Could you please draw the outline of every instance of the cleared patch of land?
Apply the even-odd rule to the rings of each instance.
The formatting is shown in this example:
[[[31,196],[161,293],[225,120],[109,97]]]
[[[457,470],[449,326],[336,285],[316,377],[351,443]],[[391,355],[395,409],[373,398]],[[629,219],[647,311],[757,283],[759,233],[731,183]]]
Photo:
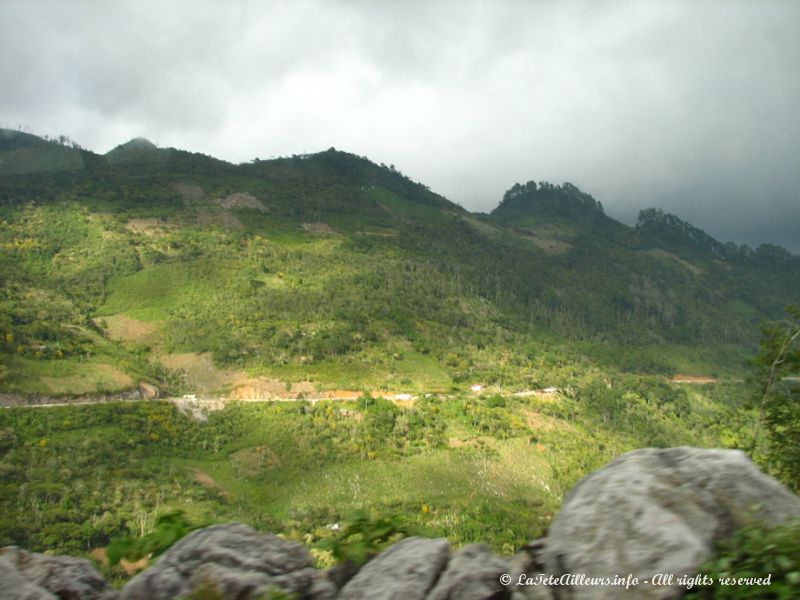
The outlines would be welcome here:
[[[310,382],[300,382],[290,383],[275,379],[263,378],[252,378],[236,381],[235,386],[230,395],[231,399],[270,399],[274,398],[295,399],[316,394],[316,387]]]
[[[232,211],[224,209],[219,210],[208,210],[197,213],[197,223],[200,225],[216,225],[230,229],[239,229],[243,227],[242,223]]]
[[[354,232],[354,235],[359,235],[375,237],[392,238],[399,236],[395,230],[386,230],[370,230],[358,231]]]
[[[336,235],[337,233],[334,229],[327,224],[320,222],[314,223],[302,223],[302,227],[305,231],[314,235]]]
[[[552,255],[560,255],[572,250],[572,245],[560,240],[530,235],[528,238],[531,242],[546,253]]]
[[[217,489],[226,494],[225,490],[212,478],[208,474],[201,470],[190,466],[185,466],[186,469],[191,472],[197,482],[204,487],[213,489]]]
[[[671,252],[658,248],[642,251],[651,256],[672,261],[684,267],[696,275],[703,273],[703,269],[702,269]]]
[[[174,224],[171,224],[160,218],[135,218],[127,221],[126,228],[134,233],[152,236],[163,235],[170,229],[176,227]]]
[[[710,377],[690,375],[680,374],[676,374],[669,380],[673,383],[702,384],[714,384],[718,382],[717,378]]]
[[[122,314],[105,317],[102,319],[96,319],[94,322],[105,321],[106,326],[105,330],[109,339],[115,341],[138,342],[143,342],[151,339],[158,329],[157,323],[138,320]]]
[[[240,193],[232,193],[224,198],[217,199],[217,201],[223,208],[231,210],[236,209],[253,209],[262,212],[267,212],[267,210],[261,202],[249,193]]]
[[[198,185],[191,183],[179,182],[174,184],[175,188],[181,196],[184,203],[189,204],[203,199],[204,195],[203,189]]]
[[[180,370],[185,373],[187,381],[192,382],[192,386],[199,394],[208,394],[220,391],[223,388],[247,379],[246,374],[242,371],[221,369],[216,366],[210,353],[198,353],[191,352],[183,353],[166,354],[159,357],[160,362],[166,367],[173,370]]]
[[[135,385],[132,377],[112,366],[107,364],[87,364],[81,373],[66,376],[56,377],[43,376],[41,380],[53,394],[86,394],[98,392],[112,392],[127,389]]]

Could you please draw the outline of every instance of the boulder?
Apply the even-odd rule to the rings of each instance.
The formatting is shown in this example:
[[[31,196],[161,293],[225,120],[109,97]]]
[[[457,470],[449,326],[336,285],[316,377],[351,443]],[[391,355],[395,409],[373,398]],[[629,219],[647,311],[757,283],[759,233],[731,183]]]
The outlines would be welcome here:
[[[747,524],[776,525],[800,516],[800,499],[756,467],[741,451],[682,448],[634,450],[581,480],[568,495],[546,538],[529,543],[513,560],[495,557],[485,545],[469,545],[452,555],[446,539],[406,538],[392,545],[360,569],[349,563],[323,572],[315,570],[304,546],[239,524],[217,525],[193,532],[175,544],[156,563],[132,579],[120,594],[110,587],[88,561],[70,557],[50,557],[11,547],[0,549],[0,600],[171,600],[203,589],[225,599],[254,600],[276,592],[306,600],[542,600],[626,598],[662,599],[682,597],[684,590],[678,578],[694,576],[702,563],[712,556],[716,544]],[[597,585],[600,578],[628,583],[624,585]]]
[[[410,537],[397,542],[366,564],[340,591],[338,600],[392,600],[401,598],[405,600],[424,600],[447,564],[449,556],[449,545],[446,539],[429,539]]]
[[[310,593],[318,575],[305,548],[298,543],[285,540],[270,534],[262,534],[245,525],[237,524],[216,525],[191,533],[170,548],[156,563],[135,577],[123,588],[120,600],[171,600],[201,587],[215,589],[225,597],[240,600],[254,599],[274,591],[306,597],[313,597]]]
[[[9,600],[113,600],[117,598],[117,594],[96,570],[89,561],[67,556],[49,556],[29,552],[12,546],[0,549],[0,597]]]
[[[800,515],[800,499],[774,479],[760,471],[741,451],[679,447],[667,449],[645,449],[629,452],[581,480],[568,495],[559,513],[552,523],[538,559],[544,567],[544,573],[558,577],[567,574],[590,577],[637,577],[642,585],[627,590],[620,586],[560,585],[551,588],[557,598],[591,599],[598,598],[678,598],[685,589],[675,586],[657,586],[650,583],[656,574],[694,575],[701,564],[711,557],[716,543],[730,536],[736,529],[749,524],[777,525]]]
[[[492,554],[489,548],[484,544],[474,544],[463,548],[452,557],[434,587],[427,596],[427,600],[509,600],[511,596],[511,589],[502,584],[500,580],[503,574],[508,574],[510,570],[509,566],[506,562]]]
[[[58,600],[57,597],[40,587],[27,581],[22,577],[14,566],[6,558],[0,558],[0,598],[8,600]]]

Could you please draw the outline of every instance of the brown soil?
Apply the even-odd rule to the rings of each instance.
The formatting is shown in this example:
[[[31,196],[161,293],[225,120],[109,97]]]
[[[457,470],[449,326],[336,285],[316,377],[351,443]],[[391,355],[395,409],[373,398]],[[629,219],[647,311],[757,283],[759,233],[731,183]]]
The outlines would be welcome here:
[[[189,204],[201,200],[204,196],[204,191],[200,186],[188,183],[175,183],[174,186],[181,196],[184,203]]]
[[[134,218],[136,219],[131,219],[125,224],[126,228],[133,232],[151,236],[165,235],[167,230],[175,227],[175,224],[170,224],[158,218]]]
[[[249,193],[233,193],[224,198],[220,198],[216,200],[223,208],[231,210],[232,209],[254,209],[263,212],[267,212],[267,210],[262,203]]]
[[[361,235],[375,237],[379,237],[390,238],[397,237],[397,232],[389,230],[384,231],[356,231],[354,235]]]
[[[131,562],[125,559],[121,559],[119,564],[128,576],[132,576],[148,567],[149,563],[149,557],[143,557],[137,561]]]
[[[554,418],[544,415],[534,411],[526,411],[525,415],[526,423],[531,430],[548,431],[555,429],[557,425]]]
[[[560,255],[565,253],[572,249],[571,245],[565,242],[559,240],[544,238],[536,236],[529,236],[529,238],[535,245],[546,253],[552,255]]]
[[[119,565],[129,577],[146,568],[149,563],[148,557],[144,557],[136,562],[131,562],[121,558]],[[90,552],[89,556],[105,567],[108,567],[109,563],[107,553],[107,549],[104,547],[94,549]]]
[[[413,407],[415,403],[415,398],[409,399],[403,399],[389,398],[395,405],[399,407],[408,409]]]
[[[228,491],[207,474],[201,470],[187,465],[185,468],[192,473],[198,483],[207,488],[217,490],[225,496],[229,496]]]
[[[244,226],[232,211],[224,210],[208,211],[198,212],[197,219],[198,224],[203,225],[218,225],[227,228],[238,229]]]
[[[465,448],[463,447],[474,448],[479,447],[484,444],[491,438],[481,437],[469,437],[466,439],[452,437],[448,439],[448,447],[455,448]]]
[[[108,364],[99,364],[95,366],[95,370],[99,372],[101,376],[108,379],[116,386],[123,388],[131,387],[134,383],[133,379],[127,374]]]
[[[323,392],[323,397],[328,398],[343,400],[351,400],[356,399],[361,396],[361,392],[352,390],[342,390],[338,389],[330,391]]]
[[[319,223],[303,223],[302,226],[305,231],[314,235],[336,235],[337,233],[334,229],[325,223],[317,222]]]
[[[712,384],[717,382],[718,380],[715,378],[700,376],[677,374],[670,379],[671,382],[676,383],[701,384]]]
[[[236,382],[235,387],[230,394],[231,399],[297,399],[301,397],[318,397],[315,386],[310,382],[295,382],[288,384],[280,380],[261,377],[262,378],[245,378]]]
[[[186,381],[192,385],[198,394],[209,394],[220,391],[225,386],[235,385],[239,382],[248,379],[243,371],[218,369],[214,364],[211,353],[180,353],[159,356],[160,362],[166,367],[173,370],[183,370],[186,375]]]
[[[152,336],[157,330],[159,326],[155,323],[150,323],[134,319],[121,314],[94,320],[96,324],[103,319],[107,324],[106,333],[109,338],[114,341],[124,341],[139,342],[144,341]]]
[[[219,487],[213,479],[208,475],[202,471],[196,468],[186,467],[190,471],[191,471],[195,478],[199,483],[205,487],[212,488]]]

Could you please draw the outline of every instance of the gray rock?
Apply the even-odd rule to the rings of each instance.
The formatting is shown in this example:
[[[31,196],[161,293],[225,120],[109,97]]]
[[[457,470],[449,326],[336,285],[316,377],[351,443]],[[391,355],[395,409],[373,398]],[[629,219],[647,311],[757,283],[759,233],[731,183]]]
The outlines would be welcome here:
[[[541,558],[547,573],[557,576],[568,574],[595,577],[633,576],[646,583],[626,591],[624,587],[572,585],[551,588],[557,598],[593,599],[598,598],[676,598],[683,588],[650,586],[649,581],[657,574],[694,575],[701,564],[712,555],[715,542],[728,537],[739,527],[755,522],[773,526],[800,515],[800,499],[775,480],[761,472],[741,451],[680,447],[668,449],[644,449],[627,453],[580,481],[568,495],[561,510],[551,525]]]
[[[339,589],[343,588],[349,580],[353,578],[359,571],[359,566],[351,561],[345,561],[330,568],[326,573],[327,579],[330,581]]]
[[[51,600],[55,598],[62,600],[111,600],[116,598],[117,594],[87,560],[64,556],[49,556],[29,552],[13,546],[0,549],[0,589],[3,599],[28,600]],[[15,584],[20,586],[14,589]]]
[[[315,575],[315,577],[311,587],[308,592],[308,596],[309,600],[335,600],[337,597],[339,589],[330,579],[325,572],[320,572]]]
[[[58,600],[54,595],[40,587],[27,581],[22,577],[14,566],[6,558],[0,558],[0,598],[7,600]]]
[[[366,564],[344,587],[338,596],[338,600],[359,600],[363,599],[376,600],[424,600],[448,562],[449,554],[449,545],[446,539],[429,539],[410,537],[396,543]]]
[[[546,539],[542,538],[528,543],[516,556],[509,560],[511,581],[510,586],[513,590],[512,600],[553,600],[554,596],[547,585],[519,585],[520,580],[525,581],[530,577],[535,577],[543,573],[544,566],[542,557],[546,543]]]
[[[511,600],[511,588],[507,587],[500,582],[501,576],[510,572],[509,564],[492,554],[488,547],[483,544],[476,544],[465,547],[453,556],[435,586],[427,596],[427,600]]]
[[[170,600],[203,585],[215,588],[226,598],[248,600],[273,590],[279,590],[288,594],[308,595],[317,574],[313,567],[309,554],[302,545],[267,534],[261,534],[243,524],[215,525],[192,533],[173,546],[152,566],[132,579],[122,591],[120,600]]]

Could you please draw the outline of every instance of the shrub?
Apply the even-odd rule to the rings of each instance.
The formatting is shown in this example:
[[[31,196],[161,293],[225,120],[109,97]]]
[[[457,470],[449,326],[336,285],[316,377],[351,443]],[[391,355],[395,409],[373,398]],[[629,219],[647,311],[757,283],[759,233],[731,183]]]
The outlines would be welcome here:
[[[692,589],[687,595],[699,598],[732,599],[755,598],[800,598],[800,519],[787,525],[771,528],[749,527],[739,530],[733,538],[719,545],[717,556],[702,567],[701,573],[713,578],[715,584]],[[768,587],[756,585],[722,585],[720,580],[727,578],[763,578],[771,575],[771,581]]]

